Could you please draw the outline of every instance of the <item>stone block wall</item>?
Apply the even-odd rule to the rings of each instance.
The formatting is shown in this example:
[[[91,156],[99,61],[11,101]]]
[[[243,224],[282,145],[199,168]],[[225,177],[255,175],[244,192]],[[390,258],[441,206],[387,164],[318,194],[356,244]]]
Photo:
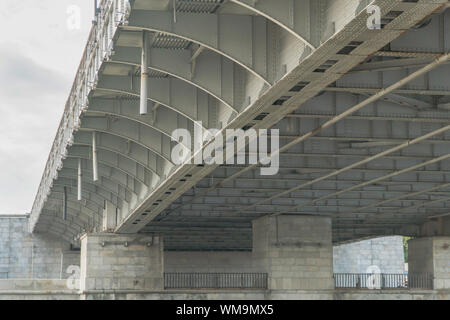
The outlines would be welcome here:
[[[413,239],[408,241],[409,255],[409,273],[428,273],[433,275],[433,288],[438,290],[443,289],[450,289],[450,237],[427,237],[425,238],[419,238]]]
[[[433,244],[433,238],[421,238],[409,240],[408,245],[409,255],[408,253],[409,266],[408,271],[412,273],[433,273],[434,266],[433,263],[433,252],[432,248]]]
[[[279,289],[290,290],[334,289],[332,262],[331,218],[295,216],[278,216],[276,217],[264,217],[253,221],[253,258],[255,263],[259,263],[269,275],[269,289],[275,290]]]
[[[79,265],[80,256],[79,252],[70,250],[70,244],[66,242],[48,235],[40,234],[28,234],[28,220],[26,216],[6,216],[0,218],[0,278],[21,279],[64,279],[70,276],[66,271],[69,265]]]
[[[450,237],[434,237],[433,245],[434,261],[434,289],[450,289]]]
[[[335,273],[366,273],[369,266],[376,266],[380,268],[381,273],[386,273],[401,274],[405,272],[405,267],[403,243],[403,238],[400,236],[391,236],[389,237],[382,237],[339,245],[334,246],[333,251],[333,268]]]
[[[100,290],[163,290],[163,242],[161,238],[136,235],[121,235],[109,233],[99,233],[84,235],[81,240],[81,255],[80,288],[82,292],[86,292]]]

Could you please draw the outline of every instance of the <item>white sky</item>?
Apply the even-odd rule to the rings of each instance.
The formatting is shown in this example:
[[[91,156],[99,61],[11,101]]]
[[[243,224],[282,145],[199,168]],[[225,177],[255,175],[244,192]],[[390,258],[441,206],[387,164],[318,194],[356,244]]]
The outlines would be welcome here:
[[[94,11],[94,0],[0,0],[0,214],[20,214],[30,212],[48,155],[87,39]],[[69,28],[68,21],[73,23],[74,11],[69,11],[76,5],[80,10],[80,29]]]

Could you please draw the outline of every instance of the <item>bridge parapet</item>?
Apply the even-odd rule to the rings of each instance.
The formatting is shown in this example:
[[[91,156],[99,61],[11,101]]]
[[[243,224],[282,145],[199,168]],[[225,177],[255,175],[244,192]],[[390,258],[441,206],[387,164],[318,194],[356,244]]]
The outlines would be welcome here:
[[[98,11],[89,35],[87,43],[66,104],[65,109],[56,134],[42,177],[32,209],[30,217],[29,229],[32,233],[54,181],[58,176],[58,171],[62,169],[63,161],[66,157],[68,152],[68,146],[73,145],[74,133],[80,128],[81,120],[81,116],[88,106],[89,101],[88,98],[91,91],[96,87],[98,80],[98,72],[102,66],[103,62],[108,61],[113,53],[113,40],[119,25],[126,24],[126,20],[130,10],[129,0],[103,0],[99,3]]]

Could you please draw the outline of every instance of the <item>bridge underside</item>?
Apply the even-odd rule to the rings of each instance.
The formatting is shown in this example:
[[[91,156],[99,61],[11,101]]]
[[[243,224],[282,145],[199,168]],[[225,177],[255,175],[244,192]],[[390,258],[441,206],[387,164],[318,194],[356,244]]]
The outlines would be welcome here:
[[[375,1],[382,11],[382,29],[368,30],[366,7],[370,1],[343,0],[249,1],[178,1],[175,9],[170,1],[135,0],[128,7],[122,1],[114,2],[116,7],[103,8],[93,41],[87,46],[95,48],[93,62],[84,64],[74,86],[86,92],[85,106],[70,98],[59,134],[65,136],[53,148],[56,160],[50,157],[31,217],[33,232],[52,232],[76,244],[81,233],[102,230],[105,212],[114,211],[108,222],[117,233],[150,233],[163,235],[165,250],[252,250],[252,220],[269,215],[307,215],[331,217],[334,242],[386,235],[421,235],[424,225],[439,229],[439,218],[450,213],[450,66],[447,59],[450,46],[450,12],[447,1]],[[280,169],[276,175],[260,175],[260,166],[230,165],[175,165],[171,158],[173,130],[182,127],[193,133],[196,127],[207,129],[274,128],[280,130]],[[147,103],[147,114],[139,114],[144,90]],[[143,52],[148,56],[146,73],[141,69]],[[116,24],[106,18],[115,17],[127,11]],[[148,77],[146,86],[140,86],[143,78]]]

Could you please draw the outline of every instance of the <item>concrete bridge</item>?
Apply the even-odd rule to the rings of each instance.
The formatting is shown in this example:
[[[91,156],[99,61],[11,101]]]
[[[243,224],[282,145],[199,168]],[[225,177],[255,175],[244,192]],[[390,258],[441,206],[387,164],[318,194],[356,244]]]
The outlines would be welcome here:
[[[81,288],[84,292],[113,289],[132,290],[161,288],[164,256],[168,251],[199,252],[229,252],[231,259],[236,252],[253,252],[248,258],[254,270],[267,273],[269,290],[333,290],[332,245],[354,240],[390,235],[412,236],[410,272],[429,272],[434,274],[434,289],[450,289],[450,196],[450,31],[450,13],[448,0],[332,0],[212,0],[208,1],[168,0],[102,0],[99,5],[95,21],[46,166],[30,217],[30,232],[51,234],[81,248]],[[280,129],[279,148],[272,155],[279,155],[279,169],[277,175],[260,175],[262,164],[246,165],[174,163],[171,154],[179,143],[173,132],[181,127],[192,133],[213,129]],[[195,141],[198,152],[206,152],[212,141]]]

